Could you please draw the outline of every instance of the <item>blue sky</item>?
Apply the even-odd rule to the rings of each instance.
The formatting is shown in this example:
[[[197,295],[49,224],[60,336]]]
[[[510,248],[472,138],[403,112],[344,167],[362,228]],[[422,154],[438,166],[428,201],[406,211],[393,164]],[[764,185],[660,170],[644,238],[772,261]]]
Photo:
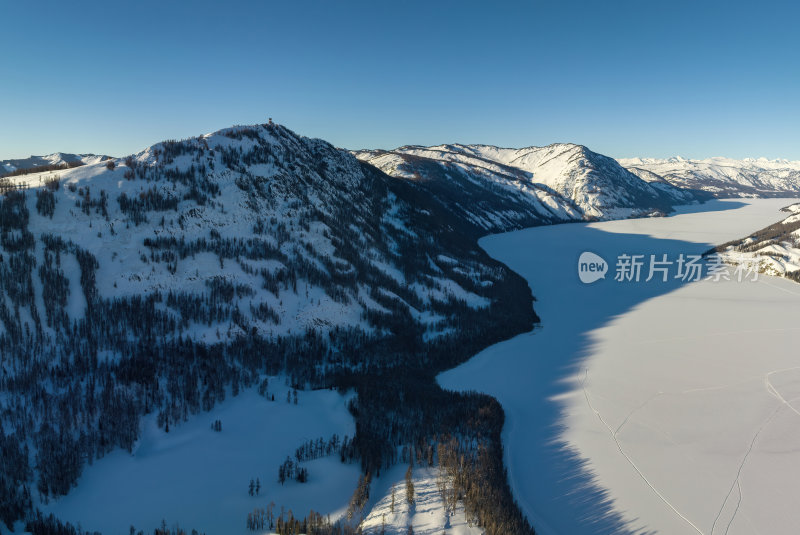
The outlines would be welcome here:
[[[522,146],[574,141],[611,156],[759,157],[800,159],[800,33],[796,28],[800,9],[790,3],[598,1],[574,2],[357,2],[339,1],[49,2],[0,0],[0,159],[57,151],[129,154],[165,138],[185,138],[231,125],[264,122],[270,117],[303,135],[319,137],[345,148],[390,148],[404,144],[473,143]]]

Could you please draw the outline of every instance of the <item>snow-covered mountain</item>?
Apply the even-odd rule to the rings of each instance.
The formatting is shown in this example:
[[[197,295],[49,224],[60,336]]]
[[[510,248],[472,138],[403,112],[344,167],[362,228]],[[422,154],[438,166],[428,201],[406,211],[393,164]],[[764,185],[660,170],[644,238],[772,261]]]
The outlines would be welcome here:
[[[579,144],[555,144],[547,146],[511,149],[485,145],[444,145],[431,147],[405,146],[391,151],[367,150],[354,152],[357,157],[374,165],[393,176],[414,180],[449,204],[453,211],[463,214],[481,228],[495,232],[536,224],[585,219],[613,219],[671,212],[673,205],[691,203],[699,199],[696,195],[663,182],[649,183],[626,170],[613,159],[593,152]]]
[[[0,161],[0,175],[26,169],[33,169],[37,167],[60,166],[65,166],[69,164],[79,165],[82,164],[93,164],[110,159],[110,156],[90,154],[74,154],[57,152],[43,156],[37,156],[33,155],[27,158],[21,159],[10,159]]]
[[[166,430],[244,388],[257,386],[267,375],[284,374],[295,388],[331,386],[358,388],[357,435],[352,454],[366,470],[380,469],[396,455],[396,444],[450,430],[440,411],[459,411],[466,398],[443,393],[433,380],[435,373],[465,359],[481,348],[530,328],[535,320],[530,291],[522,279],[477,247],[478,230],[408,181],[394,178],[321,140],[302,137],[277,124],[230,128],[184,141],[162,141],[133,156],[15,177],[13,184],[31,188],[7,191],[0,201],[0,423],[4,468],[0,475],[0,519],[8,524],[30,511],[32,488],[44,500],[69,493],[88,460],[96,460],[116,448],[132,451],[141,431],[140,416],[151,412]],[[427,395],[439,395],[443,402],[427,405]]]
[[[0,445],[5,466],[0,475],[0,518],[8,527],[46,501],[70,493],[88,461],[97,461],[116,448],[133,452],[142,434],[141,417],[151,413],[152,426],[163,433],[245,389],[260,390],[267,377],[286,377],[286,390],[328,387],[356,391],[346,402],[357,434],[337,452],[345,463],[358,461],[363,476],[348,507],[366,516],[366,527],[377,531],[393,494],[369,496],[370,479],[399,462],[431,466],[435,456],[452,451],[449,479],[479,492],[452,489],[442,508],[466,515],[458,522],[486,526],[490,533],[531,533],[502,474],[502,411],[491,397],[442,391],[435,374],[459,363],[489,345],[530,329],[536,320],[530,288],[521,277],[487,255],[476,243],[484,234],[558,222],[658,215],[704,196],[675,186],[655,173],[641,178],[612,159],[570,143],[513,150],[483,145],[408,146],[391,151],[345,151],[271,124],[233,127],[182,141],[164,141],[126,158],[65,155],[43,156],[42,170],[4,180],[0,209]],[[426,524],[411,509],[397,509],[396,516],[416,525]],[[429,473],[418,481],[434,499]],[[55,168],[79,161],[79,167]]]
[[[43,236],[65,241],[61,248],[87,251],[97,258],[96,290],[98,299],[124,299],[133,295],[223,292],[222,298],[213,300],[227,310],[224,333],[217,335],[218,321],[196,323],[183,334],[203,340],[231,339],[255,329],[261,334],[274,335],[302,332],[312,326],[324,333],[333,328],[353,327],[373,331],[365,317],[370,313],[385,313],[400,301],[430,336],[441,335],[444,317],[431,312],[440,303],[455,301],[479,308],[489,303],[471,290],[472,286],[489,285],[492,275],[456,259],[439,260],[439,244],[429,242],[421,273],[408,268],[409,259],[399,255],[412,243],[426,242],[416,219],[428,217],[421,206],[412,206],[387,187],[403,184],[380,177],[349,155],[322,141],[302,138],[279,126],[233,128],[181,142],[163,142],[125,159],[116,159],[114,170],[101,162],[69,170],[22,176],[19,181],[34,186],[52,179],[51,184],[24,201],[30,217],[26,227],[36,242]],[[472,282],[468,289],[445,278],[456,267]],[[71,293],[69,307],[80,313],[80,299]],[[228,325],[231,311],[238,306],[242,317]],[[239,288],[230,295],[216,287]]]
[[[794,196],[800,192],[800,161],[778,160],[770,160],[763,158],[738,160],[720,157],[698,160],[675,157],[666,159],[642,158],[626,158],[618,160],[621,165],[647,182],[664,181],[678,187],[704,191],[717,197],[773,197]]]

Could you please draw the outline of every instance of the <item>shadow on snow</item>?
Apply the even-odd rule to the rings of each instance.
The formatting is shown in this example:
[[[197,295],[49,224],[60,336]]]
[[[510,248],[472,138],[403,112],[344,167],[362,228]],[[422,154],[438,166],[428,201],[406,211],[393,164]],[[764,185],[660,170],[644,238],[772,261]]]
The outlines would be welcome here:
[[[534,306],[542,321],[534,330],[489,347],[464,364],[439,376],[438,381],[444,388],[479,391],[495,396],[507,412],[503,436],[506,465],[509,469],[509,482],[520,505],[537,531],[567,533],[649,533],[616,512],[607,491],[599,485],[590,467],[563,439],[566,396],[582,393],[576,378],[582,375],[585,360],[592,354],[593,344],[591,333],[646,301],[674,291],[688,283],[673,278],[676,268],[673,264],[667,282],[662,282],[658,273],[651,282],[644,282],[651,254],[673,260],[680,254],[701,254],[717,244],[655,238],[644,234],[618,233],[597,229],[588,224],[564,224],[512,232],[481,239],[481,246],[527,280],[537,301]],[[598,253],[610,266],[606,278],[591,284],[582,284],[577,277],[578,258],[583,251]],[[614,281],[616,259],[619,254],[646,254],[640,283]],[[744,203],[711,201],[702,205],[680,208],[679,214],[732,210],[742,207]],[[550,526],[547,519],[558,519],[558,526]]]

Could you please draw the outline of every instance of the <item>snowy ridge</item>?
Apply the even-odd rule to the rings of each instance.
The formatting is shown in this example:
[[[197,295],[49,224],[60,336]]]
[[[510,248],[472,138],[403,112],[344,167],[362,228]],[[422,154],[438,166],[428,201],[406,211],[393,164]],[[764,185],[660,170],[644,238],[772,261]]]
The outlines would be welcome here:
[[[580,220],[613,219],[660,214],[671,211],[673,205],[691,203],[698,199],[694,194],[666,184],[651,184],[622,168],[615,160],[595,153],[581,145],[565,144],[511,149],[485,145],[456,145],[430,147],[406,146],[390,151],[356,151],[356,156],[378,167],[390,175],[415,181],[440,195],[450,195],[457,211],[465,212],[479,227],[496,232],[536,224]]]
[[[665,181],[675,186],[705,191],[717,197],[770,197],[793,196],[800,192],[800,161],[791,161],[783,159],[769,160],[765,158],[736,160],[722,157],[717,157],[697,160],[674,157],[666,159],[642,158],[624,158],[618,160],[621,165],[647,182],[658,181]]]

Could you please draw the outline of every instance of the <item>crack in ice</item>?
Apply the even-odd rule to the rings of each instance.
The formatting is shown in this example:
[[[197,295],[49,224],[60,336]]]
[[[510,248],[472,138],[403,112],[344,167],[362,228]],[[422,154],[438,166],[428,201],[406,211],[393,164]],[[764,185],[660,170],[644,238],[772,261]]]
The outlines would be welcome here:
[[[607,428],[619,451],[640,477],[667,506],[694,529],[698,533],[704,535],[701,529],[685,516],[651,483],[634,462],[623,449],[617,438],[617,433],[605,420],[597,409],[591,403],[586,387],[586,383],[588,379],[588,368],[586,368],[582,388],[588,406],[595,414],[603,425]]]

